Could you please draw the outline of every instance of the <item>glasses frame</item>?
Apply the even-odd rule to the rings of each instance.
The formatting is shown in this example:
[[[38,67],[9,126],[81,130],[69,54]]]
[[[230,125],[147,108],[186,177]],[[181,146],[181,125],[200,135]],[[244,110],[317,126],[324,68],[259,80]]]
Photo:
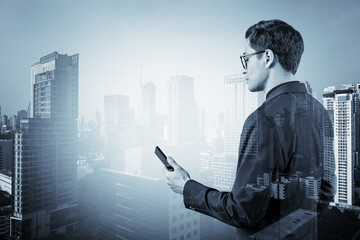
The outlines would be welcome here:
[[[263,51],[259,51],[259,52],[252,53],[241,55],[240,54],[240,58],[243,68],[246,69],[247,69],[247,65],[248,57],[246,60],[246,56],[247,57],[263,53],[266,51],[264,49]]]

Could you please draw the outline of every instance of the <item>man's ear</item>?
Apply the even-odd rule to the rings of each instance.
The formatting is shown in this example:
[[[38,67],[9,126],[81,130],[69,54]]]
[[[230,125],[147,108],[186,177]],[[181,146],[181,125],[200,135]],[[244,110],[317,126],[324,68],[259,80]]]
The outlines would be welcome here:
[[[275,57],[273,51],[271,49],[267,49],[266,51],[265,49],[265,60],[266,64],[265,66],[266,68],[270,68],[273,64],[275,59],[273,58]]]

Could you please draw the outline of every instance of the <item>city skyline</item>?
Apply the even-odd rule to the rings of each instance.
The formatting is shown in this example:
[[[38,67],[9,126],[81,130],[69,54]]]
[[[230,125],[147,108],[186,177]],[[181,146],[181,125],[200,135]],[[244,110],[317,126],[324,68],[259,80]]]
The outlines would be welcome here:
[[[2,111],[12,115],[19,109],[27,109],[30,94],[28,78],[30,73],[28,66],[35,62],[35,56],[43,56],[54,51],[81,54],[82,64],[80,71],[79,114],[87,119],[94,119],[97,109],[104,115],[103,96],[115,94],[129,95],[131,99],[130,106],[138,110],[140,91],[140,80],[144,83],[151,81],[158,86],[157,95],[157,111],[161,114],[166,113],[166,96],[162,95],[166,88],[168,77],[182,74],[193,77],[196,82],[194,88],[194,96],[200,108],[208,109],[209,113],[220,112],[224,105],[223,91],[219,92],[224,76],[241,73],[241,65],[238,57],[242,52],[243,38],[246,28],[262,19],[280,18],[295,26],[302,32],[305,44],[305,51],[296,77],[301,81],[308,81],[319,99],[324,86],[337,85],[343,82],[354,82],[360,73],[358,67],[359,61],[356,57],[360,50],[355,40],[360,36],[360,32],[356,26],[359,21],[359,13],[360,4],[351,1],[344,3],[329,2],[325,5],[321,3],[289,3],[281,1],[274,3],[263,1],[251,4],[241,1],[230,1],[225,4],[218,2],[195,2],[186,1],[181,3],[153,1],[152,2],[138,1],[131,3],[112,1],[87,4],[81,1],[72,3],[72,9],[64,2],[54,2],[2,1],[0,5],[1,17],[0,30],[4,33],[0,38],[2,45],[2,52],[6,58],[0,60],[0,76],[2,87],[0,102],[8,102]],[[36,35],[31,29],[46,29],[50,26],[51,31],[47,31],[46,38]],[[58,10],[66,15],[66,21],[50,17]],[[13,100],[12,92],[16,92],[17,99]],[[211,98],[215,94],[219,95],[218,99]],[[307,18],[302,18],[307,11]],[[40,21],[44,17],[48,21]],[[42,11],[41,15],[34,14]],[[26,39],[26,44],[21,43]]]
[[[33,92],[31,108],[33,117],[21,121],[20,130],[15,133],[15,173],[20,174],[30,166],[23,158],[43,162],[48,165],[60,156],[52,156],[47,153],[58,147],[69,152],[72,144],[60,145],[55,144],[57,136],[48,132],[58,132],[61,128],[61,139],[71,142],[75,133],[75,125],[71,124],[66,128],[66,116],[74,120],[77,115],[77,99],[78,63],[79,55],[68,56],[55,52],[40,58],[39,66],[32,64],[33,74],[31,78]],[[154,160],[150,145],[160,141],[155,139],[136,144],[136,136],[145,129],[140,127],[158,127],[158,118],[153,116],[157,99],[154,94],[157,86],[153,84],[144,84],[142,96],[143,105],[138,114],[145,116],[138,126],[135,122],[136,114],[135,110],[129,107],[130,96],[121,95],[112,95],[104,96],[105,112],[105,123],[97,122],[105,127],[105,147],[104,156],[106,161],[110,160],[110,164],[103,166],[110,166],[112,170],[100,169],[86,173],[93,173],[95,178],[99,178],[102,170],[106,172],[119,170],[116,174],[116,178],[127,174],[133,175],[135,183],[139,179],[148,177],[157,179],[160,175],[160,164],[155,166],[148,161],[150,154]],[[209,179],[214,187],[225,190],[231,191],[237,159],[234,155],[236,136],[224,134],[224,146],[219,148],[215,145],[200,147],[206,139],[196,141],[196,134],[189,138],[174,140],[169,130],[162,142],[165,151],[181,161],[196,179],[208,176],[209,171],[214,175]],[[219,116],[219,122],[214,126],[222,130],[238,131],[238,125],[245,121],[246,115],[251,113],[263,101],[263,95],[250,93],[243,79],[238,75],[224,76],[224,89],[227,93],[224,116]],[[180,75],[169,77],[166,95],[170,98],[168,108],[172,116],[161,126],[170,128],[172,123],[175,133],[200,133],[177,124],[179,115],[200,115],[200,108],[187,113],[184,109],[191,109],[195,107],[193,99],[194,78],[187,76]],[[178,196],[170,197],[170,201],[166,203],[169,207],[169,212],[165,217],[173,220],[168,224],[168,233],[170,239],[186,236],[192,236],[197,239],[203,237],[205,226],[214,226],[218,235],[227,232],[231,238],[232,232],[224,225],[209,221],[197,215],[188,215],[186,209],[173,210],[182,204],[182,199]],[[320,179],[307,175],[295,179],[284,177],[279,178],[276,182],[271,182],[269,173],[257,176],[257,183],[250,183],[245,186],[248,191],[260,192],[270,188],[272,197],[286,201],[288,196],[292,197],[298,186],[307,198],[317,200],[319,196],[320,186]],[[108,220],[124,214],[130,214],[121,210],[115,201],[113,207],[120,212],[113,215],[112,210],[103,204],[99,207],[108,212],[102,217],[98,234],[102,235],[108,232],[107,228],[113,228],[120,225]],[[360,84],[344,84],[350,89],[346,90],[328,86],[324,89],[324,104],[329,111],[328,106],[336,106],[336,102],[325,98],[332,97],[336,94],[357,93]],[[10,217],[12,222],[21,221],[23,205],[25,210],[34,203],[18,192],[21,185],[15,184],[15,200],[15,209],[14,216]],[[10,123],[10,128],[3,126],[6,131],[12,131],[12,127],[16,122],[17,118],[10,119],[3,115],[1,119],[6,125]],[[24,181],[23,187],[37,188],[37,184],[32,185],[20,175],[12,180],[16,183]],[[36,158],[29,158],[35,148],[48,154],[41,155]],[[130,223],[120,221],[126,231],[137,231]],[[334,111],[330,116],[342,115],[346,118],[350,112],[345,110]],[[17,223],[15,229],[11,229],[11,234],[20,234],[22,226]],[[102,196],[109,200],[114,193],[105,191]],[[355,200],[355,194],[359,189],[355,185],[350,196]],[[38,175],[43,176],[42,168],[36,168],[31,171],[40,171]],[[136,205],[132,203],[126,203],[127,207],[136,209]],[[204,149],[214,151],[207,158]],[[43,230],[37,233],[46,237],[47,230]],[[276,124],[281,124],[281,117],[274,120]],[[340,99],[347,100],[352,99],[346,95]],[[351,166],[351,158],[347,157],[348,162],[347,166]],[[312,87],[306,82],[309,93]],[[340,207],[344,207],[341,202],[335,201]],[[209,125],[204,121],[204,131]],[[133,193],[141,195],[142,189]],[[73,233],[73,229],[67,229],[66,232]],[[251,98],[251,104],[244,103]],[[86,123],[82,118],[81,127]],[[40,201],[50,201],[48,197]],[[41,212],[42,203],[38,200]],[[67,195],[68,189],[61,194]],[[117,134],[121,137],[109,137]],[[41,141],[32,141],[32,139],[41,139]],[[18,111],[19,117],[24,112]],[[163,187],[160,180],[158,187]],[[346,203],[351,207],[352,201]],[[229,145],[226,141],[235,142]],[[354,105],[354,109],[358,109],[358,105]],[[359,99],[357,94],[353,99]],[[134,146],[124,146],[130,143]],[[26,154],[23,149],[29,149]],[[126,198],[132,197],[126,193]],[[352,182],[351,178],[344,176]],[[121,190],[116,187],[116,192]],[[35,210],[39,205],[34,205]],[[132,131],[126,131],[130,127]],[[50,144],[44,144],[47,140]],[[150,219],[144,219],[144,223]],[[357,119],[355,126],[359,123]],[[136,220],[132,218],[129,222]],[[154,195],[148,198],[153,199]],[[51,195],[51,191],[46,194]],[[59,95],[55,93],[64,93]]]
[[[189,210],[184,198],[170,190],[163,178],[163,166],[154,153],[155,146],[160,146],[166,155],[175,159],[193,179],[232,196],[240,189],[244,195],[254,196],[253,204],[269,200],[279,205],[279,212],[272,215],[274,223],[250,236],[257,239],[278,231],[278,238],[307,232],[306,227],[318,217],[319,221],[319,239],[330,239],[327,234],[336,231],[344,235],[335,239],[360,237],[360,74],[358,55],[360,47],[356,42],[360,35],[357,24],[360,20],[360,3],[350,1],[340,4],[334,1],[326,3],[289,3],[283,0],[272,3],[262,0],[249,4],[245,0],[213,1],[118,1],[94,2],[65,0],[61,2],[4,0],[0,5],[0,51],[4,56],[0,61],[0,208],[0,238],[39,239],[119,239],[235,239],[235,227],[195,212],[192,203]],[[306,96],[266,118],[279,134],[276,138],[262,133],[250,138],[249,130],[260,125],[247,125],[266,98],[263,92],[250,92],[243,76],[239,55],[243,53],[244,33],[249,26],[262,19],[283,19],[300,31],[304,39],[305,49],[296,79],[302,83],[286,83],[301,85]],[[270,148],[277,139],[283,145],[292,131],[298,134],[295,147],[278,155],[259,155],[260,149]],[[239,177],[237,166],[256,164],[259,159],[269,164],[261,171],[246,171]],[[284,155],[290,162],[280,170],[276,164]],[[318,132],[305,130],[313,122],[321,123]],[[240,178],[249,175],[248,180],[236,185]],[[331,190],[333,186],[337,186],[333,201]],[[240,203],[241,207],[252,207],[245,201]],[[313,110],[323,106],[327,112]],[[318,151],[317,144],[324,147],[324,152]],[[314,137],[316,144],[308,144]],[[251,157],[244,161],[246,153]]]

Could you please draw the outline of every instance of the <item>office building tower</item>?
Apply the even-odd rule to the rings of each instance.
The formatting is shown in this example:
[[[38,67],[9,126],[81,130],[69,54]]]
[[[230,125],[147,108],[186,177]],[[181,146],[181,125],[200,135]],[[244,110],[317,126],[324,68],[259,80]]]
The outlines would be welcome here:
[[[209,151],[205,152],[201,152],[199,155],[200,182],[205,185],[213,187],[221,191],[231,191],[234,182],[236,165],[233,163],[237,161],[231,157],[234,155],[228,155],[226,156],[222,153],[215,151]],[[223,223],[217,220],[201,214],[200,217],[200,239],[217,239],[221,238],[226,239],[235,239],[235,230],[233,227]]]
[[[1,117],[2,121],[2,125],[0,126],[1,128],[0,134],[4,134],[8,132],[9,132],[10,128],[9,127],[9,120],[7,115],[3,114]]]
[[[19,130],[20,128],[20,120],[27,118],[28,118],[28,112],[25,110],[20,110],[19,112],[18,110],[16,121],[16,129]]]
[[[170,189],[168,194],[169,202],[169,234],[168,239],[200,239],[200,218],[199,214],[190,210],[185,209],[183,199],[181,195],[173,193]],[[175,161],[181,162],[181,166],[185,169],[191,173],[191,177],[195,179],[199,179],[200,175],[199,163],[199,159],[200,145],[197,143],[187,143],[185,144],[172,144],[161,146],[164,153],[167,154],[175,159]]]
[[[16,131],[17,115],[12,115],[11,117],[10,115],[9,122],[9,127],[12,132],[15,132]]]
[[[156,104],[156,87],[151,81],[141,85],[141,92],[140,111],[138,115],[137,126],[138,140],[138,144],[142,146],[147,145],[152,145],[160,139],[160,135],[161,131],[157,131],[157,127]]]
[[[11,194],[6,191],[2,190],[1,192],[0,190],[0,239],[10,239],[9,237],[10,223],[10,219],[12,211],[11,198]]]
[[[55,52],[39,59],[41,61],[31,66],[31,83],[30,118],[20,120],[20,129],[15,135],[15,155],[13,179],[14,185],[14,211],[11,220],[11,237],[18,239],[35,239],[48,238],[57,234],[61,234],[71,237],[75,233],[77,222],[77,173],[76,169],[77,159],[77,131],[78,79],[78,54],[72,56],[62,55]]]
[[[101,137],[101,133],[102,121],[102,116],[101,114],[97,109],[96,114],[96,118],[94,131],[97,136]]]
[[[341,204],[352,205],[354,201],[354,196],[355,188],[359,186],[356,178],[359,167],[359,147],[360,143],[359,138],[360,133],[359,128],[359,123],[360,119],[359,108],[360,100],[359,102],[360,83],[344,85],[344,89],[337,90],[333,87],[325,88],[323,96],[323,102],[331,117],[333,122],[335,169],[336,181],[335,179],[336,193],[334,203]],[[333,167],[325,162],[325,168],[329,166]]]
[[[111,164],[111,166],[119,170],[124,170],[124,151],[128,149],[137,145],[137,141],[135,121],[135,110],[129,107],[129,97],[122,95],[111,95],[109,96],[105,96],[105,158],[108,164]]]
[[[7,171],[2,170],[0,173],[0,190],[4,192],[6,192],[11,195],[12,193],[12,174]]]
[[[317,178],[314,178],[313,176],[309,176],[305,178],[300,178],[300,191],[302,191],[305,195],[306,199],[311,199],[318,200],[319,198],[321,182],[321,179]]]
[[[98,183],[95,187],[98,192],[99,226],[99,234],[98,239],[132,239],[136,240],[157,239],[173,239],[169,237],[169,218],[171,222],[169,214],[170,209],[168,194],[169,190],[162,178],[156,178],[139,175],[135,175],[111,169],[102,169],[94,172],[95,182]]]
[[[75,231],[77,221],[76,216],[77,186],[76,157],[76,125],[75,121],[64,121],[64,119],[52,119],[30,118],[21,121],[21,131],[15,134],[15,152],[14,193],[15,205],[12,224],[12,236],[22,239],[34,239],[43,237],[47,237],[51,234],[58,233],[70,234]]]
[[[79,55],[77,54],[70,56],[59,54],[55,52],[41,58],[39,62],[31,66],[31,81],[30,104],[30,118],[48,118],[59,117],[77,119],[78,109],[78,65]]]
[[[8,135],[0,135],[0,170],[6,170],[11,175],[13,163],[12,165],[13,159],[13,138],[11,134],[6,134]]]
[[[142,117],[141,122],[142,125],[154,125],[156,118],[156,86],[151,82],[147,82],[141,86],[141,103],[140,112]]]
[[[323,105],[327,112],[330,118],[330,122],[324,122],[324,133],[328,133],[324,135],[324,179],[330,182],[333,187],[336,183],[336,177],[330,173],[334,173],[336,168],[334,152],[334,131],[333,127],[334,123],[334,110],[333,106],[334,102],[334,91],[337,89],[333,86],[324,89],[323,101]]]
[[[198,115],[196,109],[196,105],[194,99],[194,81],[192,77],[189,77],[180,75],[178,76],[170,77],[168,84],[168,144],[189,143],[198,143]]]
[[[236,155],[226,155],[222,153],[214,153],[212,157],[213,157],[212,161],[213,179],[213,187],[220,190],[225,191],[231,191],[232,187],[234,183],[236,171],[237,161],[237,157],[234,156]]]
[[[238,155],[238,150],[240,139],[241,132],[246,119],[253,112],[254,112],[263,101],[263,95],[260,93],[253,93],[248,90],[248,86],[245,80],[241,78],[241,75],[232,75],[224,77],[225,93],[225,123],[226,127],[225,132],[224,146],[224,150],[225,154]]]

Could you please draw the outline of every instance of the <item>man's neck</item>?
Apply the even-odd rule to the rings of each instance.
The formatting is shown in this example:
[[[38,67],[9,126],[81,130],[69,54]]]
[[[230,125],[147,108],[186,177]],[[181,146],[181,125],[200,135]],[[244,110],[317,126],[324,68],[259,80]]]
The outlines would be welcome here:
[[[269,91],[275,87],[279,85],[287,82],[296,81],[295,76],[295,75],[290,72],[286,71],[281,68],[275,68],[277,69],[273,69],[269,74],[269,77],[266,85],[265,86],[263,92],[264,90],[265,97]]]

